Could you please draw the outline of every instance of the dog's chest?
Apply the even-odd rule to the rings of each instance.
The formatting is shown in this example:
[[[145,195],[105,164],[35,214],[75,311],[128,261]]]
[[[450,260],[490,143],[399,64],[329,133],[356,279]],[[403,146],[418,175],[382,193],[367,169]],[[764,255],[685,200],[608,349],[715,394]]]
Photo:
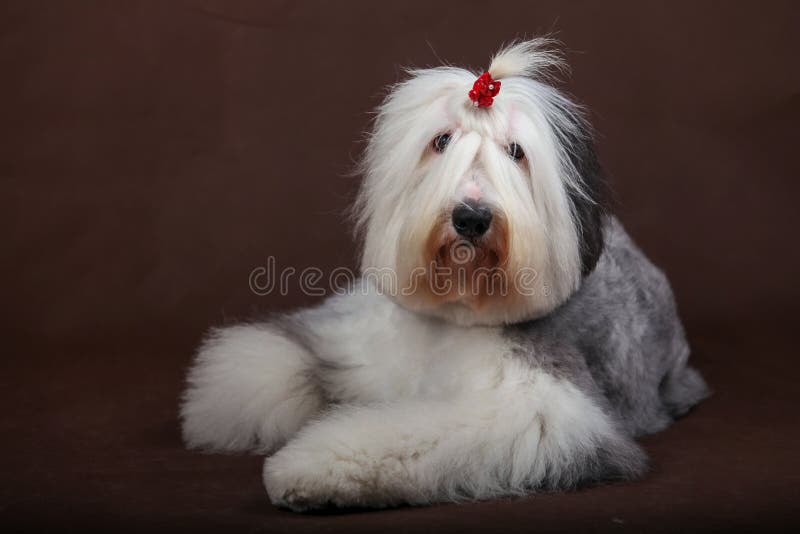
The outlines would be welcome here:
[[[356,398],[374,401],[384,401],[410,397],[447,397],[492,387],[501,380],[504,363],[511,353],[509,341],[503,336],[502,328],[478,327],[461,327],[418,315],[400,308],[392,303],[371,301],[369,306],[351,308],[349,313],[334,325],[329,325],[326,334],[330,341],[332,331],[336,331],[335,341],[317,349],[323,359],[341,362],[340,370],[332,369],[326,372],[326,381],[332,395],[339,400],[348,401]]]

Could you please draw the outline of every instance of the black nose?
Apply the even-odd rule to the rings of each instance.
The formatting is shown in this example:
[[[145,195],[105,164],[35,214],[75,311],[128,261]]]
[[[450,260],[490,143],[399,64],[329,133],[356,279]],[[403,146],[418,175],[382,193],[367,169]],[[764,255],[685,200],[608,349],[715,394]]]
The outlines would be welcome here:
[[[490,226],[492,218],[492,212],[488,207],[472,200],[467,200],[454,207],[452,214],[452,224],[457,233],[463,237],[472,238],[481,236],[487,232]]]

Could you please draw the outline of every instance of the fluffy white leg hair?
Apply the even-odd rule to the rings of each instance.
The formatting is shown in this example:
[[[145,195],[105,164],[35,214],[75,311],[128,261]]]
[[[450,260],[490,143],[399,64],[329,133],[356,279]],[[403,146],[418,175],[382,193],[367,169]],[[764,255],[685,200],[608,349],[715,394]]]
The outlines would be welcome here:
[[[565,489],[596,480],[629,479],[643,472],[644,455],[635,443],[623,437],[599,407],[570,383],[514,361],[505,361],[496,383],[484,390],[440,400],[407,400],[363,406],[342,407],[308,426],[264,464],[264,483],[274,504],[300,511],[329,505],[382,507],[405,503],[419,504],[520,494],[532,488]]]
[[[227,451],[272,451],[288,442],[265,462],[264,483],[274,504],[302,510],[327,506],[387,506],[403,503],[417,504],[518,494],[530,489],[566,489],[597,480],[629,479],[643,472],[644,455],[635,443],[622,433],[598,400],[568,380],[554,375],[515,354],[501,328],[477,327],[466,329],[409,312],[387,298],[372,293],[334,297],[319,306],[285,319],[283,324],[248,325],[216,330],[202,347],[190,373],[182,410],[185,439],[190,446]]]
[[[280,446],[323,406],[322,394],[309,378],[312,358],[306,350],[283,334],[278,327],[267,324],[252,324],[213,330],[198,352],[195,362],[189,373],[181,411],[184,440],[189,447],[219,451],[238,452],[244,451],[269,452]]]

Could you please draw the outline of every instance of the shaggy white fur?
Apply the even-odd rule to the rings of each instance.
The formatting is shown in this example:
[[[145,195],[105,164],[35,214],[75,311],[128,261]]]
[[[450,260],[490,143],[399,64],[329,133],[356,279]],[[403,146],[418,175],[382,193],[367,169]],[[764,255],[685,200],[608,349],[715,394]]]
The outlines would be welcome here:
[[[313,359],[304,349],[271,326],[263,325],[242,325],[212,331],[201,349],[187,379],[189,386],[185,394],[182,412],[184,438],[189,447],[241,452],[246,451],[269,452],[282,444],[323,406],[323,396],[307,378]]]
[[[404,502],[419,503],[520,493],[545,481],[570,478],[574,463],[593,456],[597,446],[622,441],[610,417],[572,384],[528,365],[513,355],[513,346],[498,327],[463,328],[453,324],[431,320],[404,309],[373,289],[367,294],[333,297],[317,308],[298,313],[292,320],[303,325],[308,351],[272,326],[238,326],[216,331],[201,350],[189,379],[190,385],[184,406],[184,435],[190,445],[224,451],[252,450],[268,452],[301,429],[288,444],[265,462],[264,481],[273,502],[299,510],[326,504],[384,506]],[[337,407],[322,412],[322,394]]]
[[[525,298],[492,300],[478,310],[461,300],[444,306],[417,298],[417,294],[399,295],[384,285],[381,290],[400,299],[406,307],[465,325],[510,323],[546,314],[576,291],[581,278],[581,266],[577,227],[568,196],[569,190],[582,191],[582,181],[569,157],[570,146],[564,140],[565,132],[581,136],[579,109],[546,83],[547,69],[562,67],[557,55],[541,48],[548,42],[537,40],[512,45],[496,55],[488,71],[502,78],[502,90],[490,110],[475,109],[466,96],[478,73],[447,67],[411,71],[411,78],[395,86],[379,110],[363,164],[364,183],[357,203],[358,221],[364,235],[362,270],[392,270],[403,288],[413,276],[414,269],[427,267],[424,251],[432,229],[462,196],[457,194],[467,184],[474,184],[484,200],[503,214],[508,223],[510,253],[503,268],[512,280],[521,268],[537,272],[537,289]],[[453,136],[448,147],[443,154],[430,153],[430,140],[442,132]],[[508,156],[507,148],[512,141],[520,145],[527,157],[517,163]]]
[[[330,298],[318,306],[260,324],[249,324],[214,330],[200,349],[190,373],[181,411],[184,437],[189,446],[211,450],[274,453],[264,464],[264,483],[273,502],[299,511],[324,506],[384,506],[510,495],[541,489],[566,489],[593,482],[640,476],[646,461],[633,436],[665,427],[708,393],[700,375],[686,365],[688,348],[667,281],[631,242],[620,225],[604,214],[598,202],[602,179],[587,127],[577,107],[546,83],[546,69],[563,67],[555,54],[542,48],[548,41],[536,40],[512,45],[495,56],[488,72],[503,85],[491,108],[473,108],[467,95],[478,73],[451,67],[412,71],[409,79],[393,88],[378,113],[363,164],[364,183],[355,210],[363,236],[362,283],[356,290]],[[429,267],[458,267],[467,274],[500,272],[514,282],[507,293],[493,293],[493,282],[473,281],[462,291],[437,292],[423,283],[435,279]],[[519,275],[531,272],[529,287],[518,287]]]

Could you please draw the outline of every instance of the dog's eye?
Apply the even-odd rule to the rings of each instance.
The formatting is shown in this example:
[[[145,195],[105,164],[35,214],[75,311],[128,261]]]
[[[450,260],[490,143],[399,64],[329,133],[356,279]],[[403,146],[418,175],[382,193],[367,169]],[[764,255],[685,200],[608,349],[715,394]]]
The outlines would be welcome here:
[[[451,135],[446,133],[436,136],[432,142],[432,146],[435,151],[441,153],[445,150],[449,143],[451,139]]]
[[[525,155],[521,147],[516,143],[512,143],[507,147],[507,151],[510,157],[516,161],[518,161],[525,157]]]

